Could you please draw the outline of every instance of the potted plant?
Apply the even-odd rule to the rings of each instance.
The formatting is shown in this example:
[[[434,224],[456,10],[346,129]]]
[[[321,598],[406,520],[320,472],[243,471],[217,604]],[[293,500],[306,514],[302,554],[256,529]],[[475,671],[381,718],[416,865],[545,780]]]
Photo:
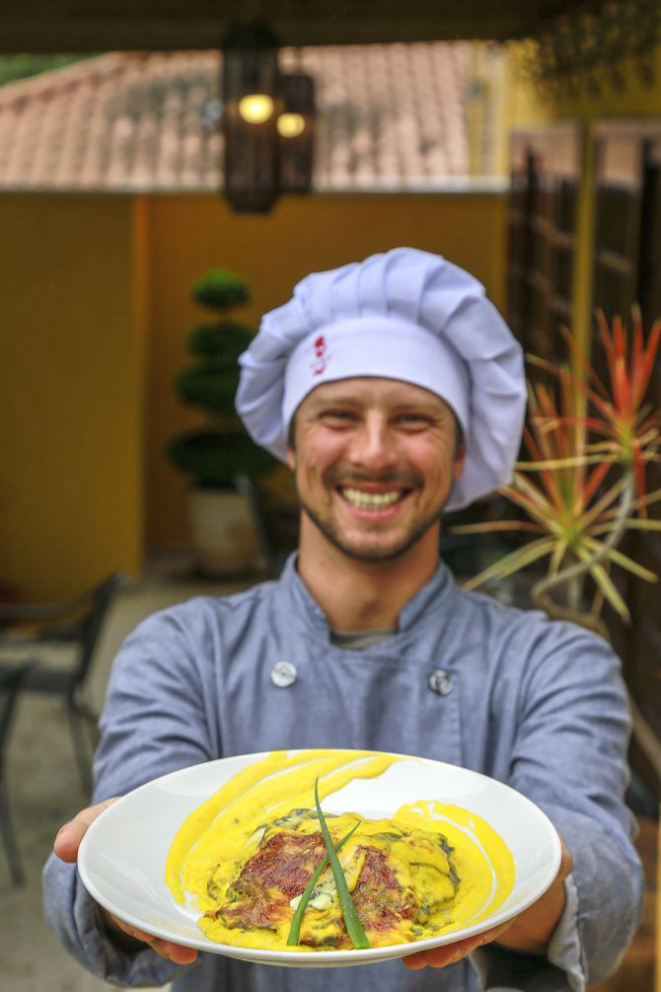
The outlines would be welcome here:
[[[627,530],[661,531],[661,520],[648,517],[648,508],[661,499],[661,490],[646,492],[646,467],[651,460],[658,461],[661,444],[661,410],[652,411],[646,397],[661,334],[661,320],[656,322],[645,342],[640,312],[634,307],[631,345],[621,318],[614,318],[611,329],[602,313],[596,314],[607,359],[608,383],[602,382],[570,334],[564,333],[574,357],[574,371],[529,356],[529,362],[556,377],[557,391],[542,383],[529,383],[529,415],[522,442],[527,459],[517,463],[512,483],[499,492],[518,508],[523,519],[495,521],[452,528],[457,534],[515,530],[531,539],[500,557],[464,584],[469,588],[503,580],[546,559],[546,574],[538,575],[531,588],[532,601],[552,618],[573,620],[609,640],[609,632],[601,615],[605,602],[626,622],[629,618],[629,610],[610,573],[619,567],[646,581],[656,582],[657,576],[618,548]],[[631,702],[635,738],[661,782],[661,743],[632,698]]]
[[[216,268],[203,275],[192,288],[192,299],[202,307],[216,314],[217,319],[195,326],[190,333],[187,347],[196,360],[177,371],[173,385],[183,401],[204,411],[208,424],[172,438],[165,452],[173,465],[194,480],[188,496],[192,538],[197,570],[207,576],[254,570],[259,558],[258,535],[249,502],[239,489],[241,477],[255,478],[271,470],[276,463],[272,456],[252,442],[233,406],[239,379],[238,357],[248,346],[254,334],[253,327],[227,316],[230,311],[249,302],[251,297],[249,284],[229,270]]]

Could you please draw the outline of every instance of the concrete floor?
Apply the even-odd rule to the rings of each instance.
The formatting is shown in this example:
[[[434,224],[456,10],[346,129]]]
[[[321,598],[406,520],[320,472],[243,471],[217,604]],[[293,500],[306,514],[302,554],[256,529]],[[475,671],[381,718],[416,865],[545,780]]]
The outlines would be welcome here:
[[[11,739],[8,760],[8,786],[15,830],[26,879],[25,886],[18,888],[11,885],[4,850],[0,848],[0,934],[1,988],[16,992],[42,992],[46,988],[53,992],[97,992],[110,988],[107,984],[91,977],[58,946],[43,920],[41,902],[41,870],[59,826],[87,803],[76,769],[63,707],[58,699],[25,695],[20,699]]]

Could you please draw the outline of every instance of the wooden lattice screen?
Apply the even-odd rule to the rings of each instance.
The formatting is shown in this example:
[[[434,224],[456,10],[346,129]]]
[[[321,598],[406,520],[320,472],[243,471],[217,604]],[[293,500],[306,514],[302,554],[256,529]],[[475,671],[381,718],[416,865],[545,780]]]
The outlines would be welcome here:
[[[573,273],[577,228],[577,207],[581,165],[581,140],[579,130],[573,126],[559,126],[536,130],[516,131],[511,139],[512,183],[509,216],[508,265],[508,298],[507,315],[511,328],[526,350],[557,363],[566,357],[566,348],[558,331],[561,326],[570,324],[573,289]]]

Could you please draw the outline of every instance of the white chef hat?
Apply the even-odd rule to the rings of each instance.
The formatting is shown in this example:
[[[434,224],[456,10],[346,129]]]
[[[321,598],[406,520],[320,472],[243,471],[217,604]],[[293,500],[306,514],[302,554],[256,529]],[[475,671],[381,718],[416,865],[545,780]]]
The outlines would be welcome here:
[[[467,453],[462,477],[454,483],[445,509],[461,508],[509,481],[520,444],[526,393],[522,350],[493,305],[486,299],[484,287],[468,273],[438,256],[416,249],[398,248],[337,269],[310,275],[297,284],[291,301],[263,316],[258,335],[239,359],[242,371],[235,406],[253,440],[286,461],[288,427],[299,404],[311,390],[322,383],[358,376],[386,377],[409,382],[435,392],[451,406],[462,427]]]

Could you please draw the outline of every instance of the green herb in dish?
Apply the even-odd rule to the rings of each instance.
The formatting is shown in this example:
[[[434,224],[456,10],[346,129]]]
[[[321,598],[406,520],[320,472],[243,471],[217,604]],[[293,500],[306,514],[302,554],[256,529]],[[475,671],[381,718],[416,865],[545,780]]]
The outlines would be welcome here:
[[[350,895],[344,874],[334,849],[333,842],[320,805],[318,793],[318,777],[315,782],[315,802],[322,832],[326,845],[326,849],[333,873],[348,935],[356,949],[366,949],[371,947],[366,936]]]
[[[321,875],[329,863],[329,859],[327,855],[320,863],[315,870],[304,890],[292,920],[288,937],[287,944],[295,946],[299,945],[301,923],[311,895]],[[360,820],[354,826],[334,847],[336,853],[352,835],[359,826]]]

